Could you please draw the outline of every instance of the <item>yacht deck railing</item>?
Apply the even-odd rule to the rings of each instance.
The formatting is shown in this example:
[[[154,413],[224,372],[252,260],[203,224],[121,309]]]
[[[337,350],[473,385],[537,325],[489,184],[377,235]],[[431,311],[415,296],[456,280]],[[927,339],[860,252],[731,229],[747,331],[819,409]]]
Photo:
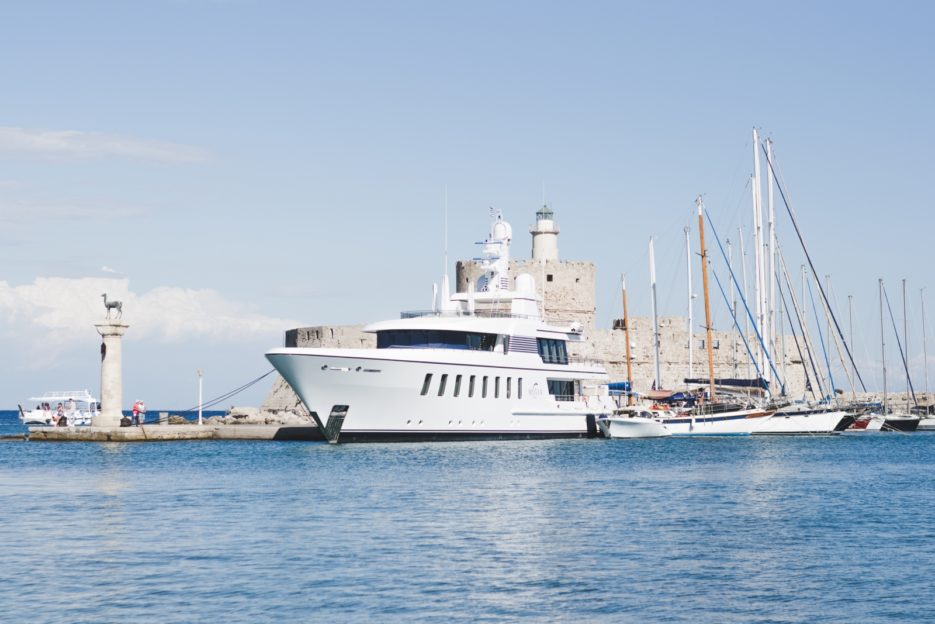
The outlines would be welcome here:
[[[400,315],[400,319],[405,319],[429,317],[451,318],[462,317],[491,318],[511,318],[541,320],[551,325],[562,326],[571,326],[574,322],[570,320],[545,319],[540,315],[517,314],[504,310],[497,310],[475,309],[473,313],[457,310],[447,310],[443,311],[423,310],[403,311]]]

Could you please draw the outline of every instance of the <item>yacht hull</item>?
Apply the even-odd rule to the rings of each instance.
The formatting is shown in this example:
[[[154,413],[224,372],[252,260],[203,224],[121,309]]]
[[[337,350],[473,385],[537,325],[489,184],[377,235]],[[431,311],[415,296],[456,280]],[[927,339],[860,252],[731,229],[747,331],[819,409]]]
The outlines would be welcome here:
[[[670,431],[673,436],[708,436],[751,435],[761,429],[772,418],[773,412],[751,409],[733,413],[693,416],[685,416],[667,417],[658,419]]]
[[[935,431],[935,417],[926,417],[921,419],[917,428],[917,431]]]
[[[606,437],[615,438],[649,438],[668,437],[672,435],[665,425],[656,420],[642,417],[631,417],[615,416],[598,419],[597,423]]]
[[[469,440],[474,439],[528,439],[598,437],[597,417],[612,414],[613,404],[607,398],[596,396],[584,400],[558,401],[547,393],[549,371],[528,368],[433,361],[430,353],[394,357],[390,354],[375,355],[373,350],[355,349],[283,349],[272,350],[266,356],[311,412],[323,439],[336,442]],[[337,430],[333,427],[337,413],[342,420]]]
[[[882,431],[896,431],[909,432],[916,431],[920,423],[920,418],[916,416],[895,416],[889,415],[886,418],[882,426]]]
[[[825,434],[830,435],[838,432],[841,420],[848,417],[846,412],[842,410],[832,411],[816,411],[802,410],[789,412],[777,412],[761,428],[756,431],[754,435],[768,435]]]

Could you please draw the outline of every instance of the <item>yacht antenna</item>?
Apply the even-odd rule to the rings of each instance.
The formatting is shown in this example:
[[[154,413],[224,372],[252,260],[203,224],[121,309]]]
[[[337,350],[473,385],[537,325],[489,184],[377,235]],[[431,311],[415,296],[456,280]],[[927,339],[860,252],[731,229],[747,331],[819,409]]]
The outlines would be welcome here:
[[[446,183],[444,190],[444,275],[448,276],[448,187]]]

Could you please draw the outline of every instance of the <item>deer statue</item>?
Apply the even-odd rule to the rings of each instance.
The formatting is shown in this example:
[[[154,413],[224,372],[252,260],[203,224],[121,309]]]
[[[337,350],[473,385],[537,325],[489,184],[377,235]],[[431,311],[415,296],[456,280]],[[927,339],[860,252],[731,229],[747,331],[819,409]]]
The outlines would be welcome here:
[[[104,302],[105,307],[107,314],[106,318],[111,319],[111,310],[116,310],[117,318],[122,318],[122,301],[108,301],[106,292],[102,295]]]

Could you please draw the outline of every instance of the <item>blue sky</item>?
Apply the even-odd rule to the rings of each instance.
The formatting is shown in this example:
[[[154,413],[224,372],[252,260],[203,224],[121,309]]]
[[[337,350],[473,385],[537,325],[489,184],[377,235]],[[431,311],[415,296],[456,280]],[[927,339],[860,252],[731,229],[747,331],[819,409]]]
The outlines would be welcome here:
[[[916,366],[922,365],[918,290],[929,285],[932,225],[928,170],[934,137],[932,11],[928,3],[806,3],[278,2],[180,0],[141,2],[33,2],[8,5],[0,29],[2,96],[0,106],[0,396],[7,407],[46,388],[98,387],[97,336],[89,325],[104,288],[126,299],[125,400],[142,395],[152,407],[187,407],[195,403],[195,368],[205,368],[207,396],[224,392],[268,370],[262,355],[291,325],[357,323],[394,317],[402,309],[425,307],[442,270],[444,188],[448,189],[450,258],[471,257],[487,226],[488,206],[501,208],[518,233],[515,251],[529,254],[525,230],[545,194],[562,229],[559,249],[565,259],[589,259],[598,265],[598,320],[606,326],[619,314],[618,274],[629,274],[633,313],[649,314],[647,242],[655,234],[662,313],[681,314],[684,309],[683,226],[693,225],[693,198],[701,192],[721,234],[736,239],[737,226],[750,220],[751,127],[770,137],[819,271],[830,275],[841,306],[855,296],[857,346],[871,371],[879,340],[875,279],[884,277],[896,305],[900,278],[908,279]],[[798,257],[787,219],[778,226],[787,254]],[[258,405],[266,384],[232,402]],[[730,325],[722,305],[715,305],[718,328]]]

